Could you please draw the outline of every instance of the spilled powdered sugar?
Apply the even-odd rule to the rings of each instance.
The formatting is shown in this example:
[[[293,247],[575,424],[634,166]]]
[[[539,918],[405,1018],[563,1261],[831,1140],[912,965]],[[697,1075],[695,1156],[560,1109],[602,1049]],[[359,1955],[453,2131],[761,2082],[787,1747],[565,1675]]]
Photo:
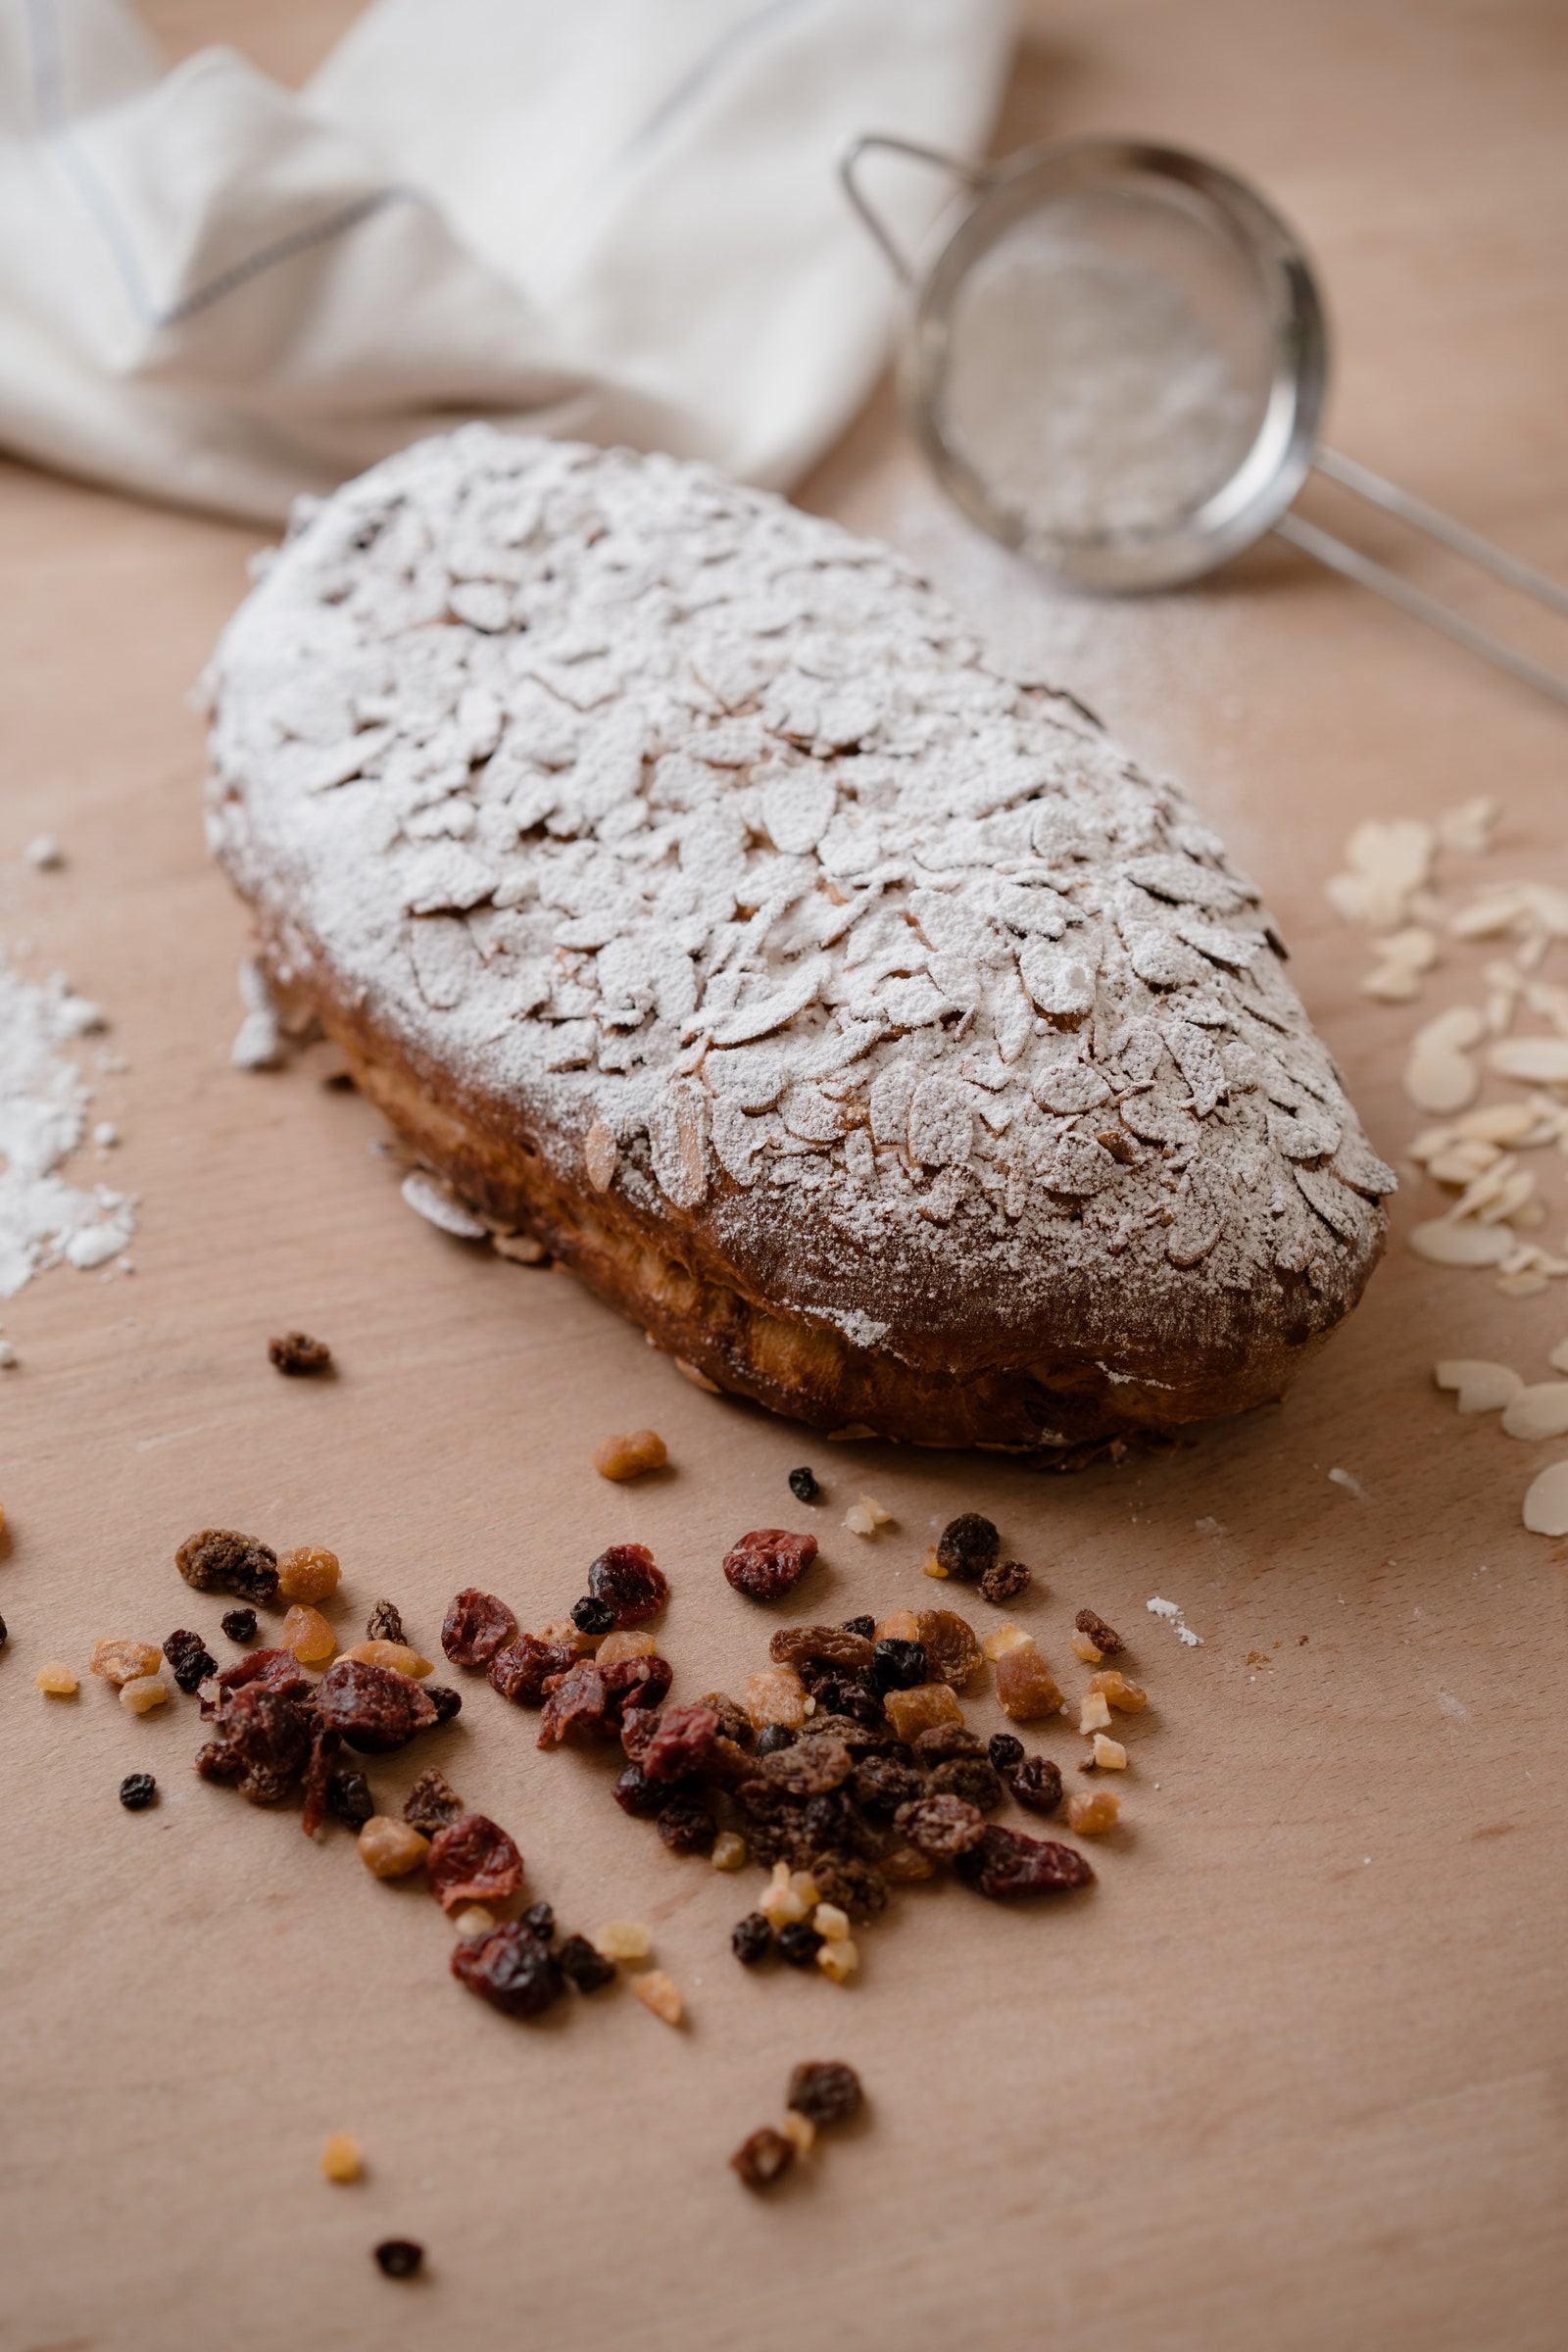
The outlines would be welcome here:
[[[98,1007],[71,994],[60,974],[41,987],[24,980],[0,956],[0,1296],[13,1297],[38,1270],[64,1260],[84,1271],[102,1266],[123,1250],[135,1228],[131,1205],[124,1197],[100,1186],[90,1193],[69,1184],[58,1170],[83,1141],[89,1094],[75,1066],[59,1050],[103,1023]]]
[[[707,1214],[718,1246],[749,1265],[766,1250],[772,1293],[871,1347],[890,1329],[980,1301],[995,1333],[1024,1327],[1061,1270],[1123,1262],[1110,1329],[1172,1311],[1191,1329],[1193,1285],[1250,1294],[1285,1272],[1333,1293],[1374,1250],[1391,1174],[1372,1154],[1284,972],[1255,893],[1172,784],[1147,777],[1067,697],[990,662],[956,617],[896,555],[701,467],[470,428],[406,452],[307,512],[214,661],[213,843],[261,913],[279,979],[328,972],[335,995],[465,1082],[513,1102],[570,1182]],[[781,1217],[807,1238],[781,1249]]]

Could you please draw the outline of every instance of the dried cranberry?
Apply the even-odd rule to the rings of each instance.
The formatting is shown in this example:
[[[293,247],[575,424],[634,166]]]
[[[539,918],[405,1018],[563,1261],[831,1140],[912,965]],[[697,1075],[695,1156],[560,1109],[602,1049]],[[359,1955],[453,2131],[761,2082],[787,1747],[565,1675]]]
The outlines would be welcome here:
[[[609,1710],[605,1679],[591,1660],[582,1660],[561,1675],[551,1679],[545,1701],[538,1743],[542,1747],[564,1743],[578,1745],[615,1740],[618,1729]]]
[[[327,1809],[348,1827],[358,1832],[373,1815],[375,1807],[368,1784],[363,1772],[353,1768],[333,1773],[325,1785],[325,1801]]]
[[[756,1966],[770,1953],[773,1945],[773,1929],[764,1914],[754,1910],[737,1922],[731,1933],[731,1950],[744,1966]]]
[[[162,1643],[164,1654],[169,1661],[178,1688],[187,1694],[194,1692],[202,1681],[218,1674],[217,1662],[208,1651],[200,1636],[188,1630],[175,1630]]]
[[[1009,1773],[1024,1760],[1024,1743],[1013,1735],[1006,1733],[998,1733],[991,1736],[987,1750],[990,1762],[1001,1773]]]
[[[261,1646],[218,1674],[219,1694],[218,1698],[204,1697],[200,1703],[203,1719],[211,1720],[230,1694],[247,1686],[294,1696],[308,1688],[307,1680],[291,1650]]]
[[[670,1788],[649,1780],[640,1765],[628,1762],[612,1785],[612,1793],[620,1808],[634,1819],[653,1819],[670,1800]]]
[[[589,1595],[612,1609],[613,1624],[617,1630],[637,1625],[657,1614],[668,1597],[667,1580],[655,1564],[652,1553],[643,1545],[633,1544],[612,1545],[593,1562],[588,1575]]]
[[[565,1981],[557,1959],[545,1942],[521,1921],[507,1921],[482,1936],[459,1942],[451,1954],[451,1971],[467,1989],[508,2014],[523,2018],[540,2014],[563,1994]]]
[[[219,1780],[238,1779],[241,1793],[254,1802],[276,1802],[286,1795],[306,1766],[312,1747],[312,1725],[306,1712],[284,1693],[254,1686],[237,1690],[223,1702],[215,1720],[213,1739],[198,1752],[197,1768],[204,1778]]]
[[[786,2100],[787,2108],[808,2118],[819,2131],[847,2121],[858,2112],[863,2102],[862,2086],[854,2069],[844,2062],[811,2062],[796,2065],[790,2076]]]
[[[302,1826],[305,1835],[313,1837],[326,1814],[333,1769],[341,1744],[339,1734],[318,1720],[313,1733],[311,1750],[305,1778],[305,1796]]]
[[[566,1672],[576,1659],[575,1645],[567,1642],[551,1642],[531,1634],[521,1634],[511,1644],[498,1650],[490,1659],[488,1679],[500,1695],[519,1705],[538,1706],[544,1704],[546,1680]]]
[[[317,1686],[317,1700],[323,1720],[340,1733],[349,1745],[365,1753],[386,1753],[405,1745],[415,1735],[439,1721],[437,1708],[417,1681],[384,1668],[349,1658],[338,1658]]]
[[[658,1709],[632,1709],[623,1716],[620,1727],[620,1741],[623,1751],[632,1761],[641,1765],[648,1749],[658,1733],[661,1719]]]
[[[576,1933],[562,1943],[557,1957],[563,1973],[580,1993],[590,1993],[612,1983],[617,1975],[616,1964],[603,1956],[587,1937]]]
[[[425,1867],[431,1892],[447,1912],[466,1903],[494,1903],[505,1899],[518,1890],[523,1879],[523,1860],[511,1837],[488,1817],[469,1812],[438,1831],[431,1841]]]
[[[607,1636],[614,1627],[614,1613],[608,1603],[589,1594],[581,1597],[571,1606],[570,1617],[578,1631],[591,1637]]]
[[[443,1651],[450,1662],[464,1666],[487,1665],[515,1633],[515,1617],[508,1605],[498,1597],[471,1587],[461,1590],[449,1604],[442,1626],[441,1641]]]
[[[711,1708],[690,1705],[664,1709],[659,1719],[657,1732],[641,1757],[642,1769],[651,1781],[666,1782],[710,1769],[719,1732],[719,1719]]]
[[[920,1642],[890,1638],[876,1642],[871,1663],[871,1675],[876,1687],[883,1690],[915,1687],[925,1683],[929,1676],[927,1653]]]
[[[1063,1791],[1062,1776],[1059,1768],[1054,1761],[1037,1754],[1020,1763],[1011,1775],[1009,1784],[1015,1800],[1027,1809],[1043,1815],[1050,1815],[1060,1805]]]
[[[793,1967],[804,1968],[811,1966],[824,1939],[818,1931],[804,1920],[787,1924],[778,1932],[777,1942],[780,1957]]]
[[[275,1552],[255,1539],[230,1531],[208,1530],[189,1538],[176,1553],[176,1565],[187,1583],[200,1592],[230,1592],[242,1599],[267,1605],[277,1598],[279,1580]]]
[[[732,1588],[750,1597],[764,1600],[776,1599],[792,1590],[818,1554],[816,1538],[777,1529],[761,1529],[743,1536],[724,1557],[723,1574]]]
[[[942,1532],[937,1547],[937,1562],[952,1577],[968,1582],[978,1582],[997,1560],[1000,1548],[1000,1535],[994,1524],[979,1513],[965,1513],[949,1522]]]
[[[607,1707],[612,1722],[618,1726],[628,1713],[657,1708],[668,1692],[672,1680],[672,1670],[667,1660],[656,1654],[615,1661],[600,1670],[606,1693]]]
[[[697,1854],[710,1852],[716,1834],[716,1822],[706,1806],[683,1797],[665,1803],[657,1818],[658,1835],[669,1850],[677,1854]]]
[[[1063,1891],[1095,1883],[1095,1873],[1083,1855],[1055,1841],[1038,1839],[993,1825],[987,1826],[973,1849],[959,1857],[956,1865],[958,1875],[979,1893],[1003,1901],[1042,1892]]]

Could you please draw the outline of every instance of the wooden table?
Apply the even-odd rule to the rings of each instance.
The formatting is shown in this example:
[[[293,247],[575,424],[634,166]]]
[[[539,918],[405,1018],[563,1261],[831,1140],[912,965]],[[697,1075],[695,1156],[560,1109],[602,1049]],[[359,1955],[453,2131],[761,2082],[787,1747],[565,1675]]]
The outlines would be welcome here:
[[[1438,1354],[1500,1355],[1537,1379],[1565,1324],[1563,1289],[1517,1303],[1394,1248],[1363,1307],[1288,1402],[1175,1452],[1054,1483],[988,1462],[829,1445],[698,1392],[564,1276],[504,1265],[415,1223],[367,1106],[294,1071],[243,1077],[227,1065],[245,921],[202,849],[200,729],[181,700],[242,586],[252,534],[11,468],[1,481],[0,586],[7,646],[0,941],[31,972],[57,964],[109,1008],[126,1071],[99,1079],[98,1110],[124,1130],[108,1173],[142,1197],[133,1277],[50,1273],[3,1310],[22,1364],[0,1377],[6,1879],[0,2346],[11,2352],[165,2344],[714,2348],[1066,2345],[1560,2347],[1566,2330],[1562,1568],[1519,1524],[1519,1494],[1542,1459],[1433,1392]],[[922,1601],[929,1533],[957,1507],[988,1508],[1044,1588],[1023,1613],[1054,1656],[1084,1601],[1127,1630],[1154,1706],[1134,1729],[1125,1834],[1102,1844],[1094,1895],[1033,1916],[918,1889],[874,1931],[855,1988],[736,1968],[724,1936],[755,1885],[675,1860],[609,1804],[592,1762],[547,1755],[480,1683],[435,1753],[465,1794],[511,1825],[566,1924],[645,1918],[691,2012],[672,2034],[622,1992],[519,2029],[459,1995],[429,1898],[368,1879],[340,1832],[319,1840],[193,1778],[194,1702],[132,1721],[100,1682],[62,1704],[31,1688],[42,1659],[84,1659],[98,1634],[218,1625],[172,1571],[175,1544],[208,1523],[341,1550],[344,1634],[385,1592],[428,1649],[456,1586],[500,1589],[527,1624],[561,1612],[606,1541],[648,1540],[675,1582],[666,1635],[686,1696],[741,1679],[761,1640],[715,1565],[740,1528],[792,1516],[784,1472],[809,1458],[829,1485],[813,1614]],[[1363,0],[1058,0],[1033,8],[999,144],[1067,129],[1143,129],[1209,150],[1259,177],[1316,250],[1339,329],[1338,442],[1568,576],[1565,33],[1562,9]],[[1329,915],[1320,888],[1352,822],[1496,792],[1508,811],[1491,872],[1563,881],[1564,717],[1277,547],[1188,595],[1100,609],[1054,598],[935,500],[884,395],[804,492],[808,504],[893,536],[1007,646],[1044,658],[1149,759],[1179,770],[1272,896],[1304,992],[1384,1151],[1396,1156],[1418,1123],[1396,1082],[1412,1015],[1360,995],[1365,947]],[[747,2198],[723,2158],[777,2108],[791,2062],[853,2058],[873,2112],[771,2203]],[[147,14],[176,49],[227,34],[281,74],[303,73],[349,11],[161,0]],[[646,1487],[612,1491],[587,1466],[601,1434],[650,1421],[666,1435],[674,1470]],[[264,1343],[296,1323],[329,1338],[342,1365],[333,1385],[279,1380]],[[1548,630],[1422,560],[1412,571],[1568,660]],[[319,2144],[340,2128],[361,2137],[368,2177],[341,2189],[318,2177]],[[389,2233],[426,2243],[422,2283],[383,2282],[368,2250]],[[838,1524],[861,1487],[897,1513],[872,1544]],[[1474,963],[1450,958],[1427,989],[1431,1008],[1474,993]],[[164,1786],[155,1811],[123,1813],[118,1781],[147,1766]],[[64,870],[34,873],[19,853],[44,827],[66,845]],[[1144,1606],[1175,1598],[1203,1642],[1187,1649]],[[1395,1208],[1396,1230],[1436,1205],[1418,1179]],[[407,1753],[373,1774],[392,1798],[416,1769]]]

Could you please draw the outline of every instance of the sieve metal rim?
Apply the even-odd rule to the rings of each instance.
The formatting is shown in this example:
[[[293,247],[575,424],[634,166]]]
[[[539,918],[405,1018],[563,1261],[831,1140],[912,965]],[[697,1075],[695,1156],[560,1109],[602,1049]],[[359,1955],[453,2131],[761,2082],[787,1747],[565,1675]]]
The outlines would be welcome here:
[[[1328,381],[1329,338],[1322,301],[1308,258],[1287,223],[1246,183],[1200,155],[1132,138],[1094,136],[1044,141],[992,168],[958,167],[975,197],[921,274],[903,267],[912,297],[900,351],[898,377],[903,406],[925,457],[950,494],[980,527],[1067,583],[1099,593],[1151,592],[1183,584],[1216,568],[1265,534],[1289,508],[1311,470]],[[1061,538],[1030,529],[993,500],[982,480],[942,429],[941,399],[954,303],[971,269],[1014,222],[1055,197],[1135,186],[1140,179],[1173,183],[1190,196],[1189,212],[1210,233],[1223,233],[1255,275],[1259,306],[1269,311],[1270,378],[1266,410],[1245,457],[1229,478],[1201,507],[1161,531],[1086,540]]]

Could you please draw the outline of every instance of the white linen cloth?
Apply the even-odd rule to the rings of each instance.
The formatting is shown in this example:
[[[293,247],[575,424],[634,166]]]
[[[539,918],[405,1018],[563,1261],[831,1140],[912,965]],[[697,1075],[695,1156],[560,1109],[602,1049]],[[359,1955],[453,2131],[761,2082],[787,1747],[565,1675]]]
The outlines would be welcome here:
[[[320,491],[416,436],[477,414],[504,425],[668,449],[776,487],[800,477],[856,410],[884,357],[894,298],[885,265],[846,203],[835,167],[856,134],[875,128],[973,153],[989,132],[1011,46],[1011,0],[374,0],[306,89],[294,95],[228,49],[208,49],[169,73],[122,0],[0,0],[0,448],[152,497],[272,522],[300,490]],[[939,175],[889,163],[877,194],[899,234],[917,241],[948,193]]]

